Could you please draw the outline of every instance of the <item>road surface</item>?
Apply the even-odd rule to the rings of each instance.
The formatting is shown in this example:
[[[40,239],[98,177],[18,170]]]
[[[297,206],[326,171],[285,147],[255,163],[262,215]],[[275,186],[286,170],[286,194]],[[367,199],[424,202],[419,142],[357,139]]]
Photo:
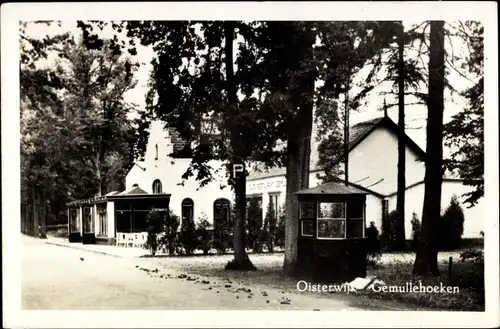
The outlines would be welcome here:
[[[354,305],[351,298],[329,298],[290,293],[284,294],[278,290],[270,288],[243,286],[213,278],[209,281],[199,276],[179,277],[180,273],[171,271],[155,272],[148,269],[145,261],[118,258],[70,248],[46,244],[43,240],[22,237],[22,308],[28,310],[118,310],[123,309],[146,310],[180,310],[184,309],[225,310],[263,309],[274,310],[282,309],[323,310],[364,310],[358,305]]]

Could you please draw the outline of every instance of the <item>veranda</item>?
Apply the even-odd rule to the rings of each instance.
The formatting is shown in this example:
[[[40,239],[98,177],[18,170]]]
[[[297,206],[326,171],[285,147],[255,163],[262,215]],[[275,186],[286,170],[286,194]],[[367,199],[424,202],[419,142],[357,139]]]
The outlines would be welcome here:
[[[108,244],[126,246],[143,246],[147,239],[147,224],[146,219],[149,212],[153,210],[169,211],[170,194],[149,194],[137,186],[128,191],[118,192],[111,192],[104,196],[94,197],[89,199],[77,200],[68,203],[68,236],[69,242],[80,242],[84,244]]]

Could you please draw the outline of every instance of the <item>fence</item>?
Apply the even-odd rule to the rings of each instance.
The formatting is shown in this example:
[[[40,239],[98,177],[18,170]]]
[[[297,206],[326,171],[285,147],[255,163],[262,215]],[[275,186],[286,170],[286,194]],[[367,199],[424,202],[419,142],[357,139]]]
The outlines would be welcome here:
[[[55,236],[60,237],[67,237],[68,233],[68,225],[66,224],[59,224],[57,225],[50,225],[46,226],[46,229],[47,235]]]

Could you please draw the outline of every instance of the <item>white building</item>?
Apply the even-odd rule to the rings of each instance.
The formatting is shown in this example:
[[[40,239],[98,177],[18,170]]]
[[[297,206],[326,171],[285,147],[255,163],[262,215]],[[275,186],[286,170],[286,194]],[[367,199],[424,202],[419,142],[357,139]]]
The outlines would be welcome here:
[[[150,133],[144,161],[136,163],[126,177],[126,189],[130,189],[136,184],[148,193],[171,193],[170,208],[177,216],[193,216],[196,222],[203,216],[213,223],[215,214],[221,208],[228,209],[233,197],[233,191],[228,187],[221,189],[221,185],[227,184],[223,169],[217,180],[203,187],[199,187],[198,182],[192,177],[181,187],[182,177],[189,165],[191,159],[175,159],[169,156],[176,147],[182,146],[182,142],[172,129],[165,130],[160,122],[153,122]],[[397,175],[397,126],[388,116],[356,124],[350,128],[349,149],[349,180],[353,186],[360,188],[369,193],[366,200],[366,223],[374,222],[380,231],[383,216],[396,208]],[[407,239],[411,238],[411,218],[414,211],[421,219],[423,203],[425,166],[423,160],[425,152],[412,140],[406,135],[406,176],[405,225]],[[286,188],[285,168],[273,168],[267,171],[251,171],[247,179],[247,197],[256,197],[262,199],[263,217],[269,203],[277,210],[284,205]],[[463,238],[478,238],[483,228],[483,217],[481,199],[478,204],[472,208],[463,206],[465,217]],[[441,207],[443,211],[448,205],[453,194],[459,197],[472,189],[459,179],[445,178],[443,181]],[[310,180],[310,188],[320,184],[316,174],[322,171],[317,165],[318,158],[317,143],[314,138],[311,147]],[[220,168],[221,163],[211,162],[212,168]]]
[[[169,208],[176,216],[193,218],[197,222],[204,216],[209,222],[214,223],[214,213],[220,213],[220,208],[229,209],[233,196],[230,187],[220,188],[224,185],[228,185],[222,169],[219,174],[214,171],[221,167],[221,163],[216,161],[209,163],[214,170],[213,174],[216,179],[202,188],[193,176],[183,183],[182,176],[190,165],[191,159],[173,158],[169,155],[184,144],[173,129],[165,129],[161,122],[155,121],[151,123],[150,133],[143,162],[136,162],[126,176],[126,190],[130,189],[136,184],[148,193],[167,193],[171,195]],[[228,211],[223,212],[229,216]]]
[[[353,186],[360,188],[369,193],[366,200],[366,223],[374,222],[380,232],[382,216],[396,209],[398,147],[397,126],[388,116],[359,123],[350,127],[349,140],[349,160],[348,164],[349,180]],[[411,220],[413,211],[421,219],[423,205],[425,166],[423,160],[425,153],[413,140],[406,136],[406,170],[405,225],[407,239],[411,239]],[[262,205],[264,213],[270,201],[275,209],[284,206],[286,189],[285,168],[273,168],[267,171],[252,171],[247,179],[247,192],[249,196],[262,198]],[[463,238],[478,238],[483,228],[483,219],[482,200],[478,204],[470,209],[463,205],[465,218]],[[442,188],[441,210],[445,210],[454,194],[460,199],[463,194],[469,192],[472,188],[463,184],[463,179],[444,178]],[[320,184],[316,175],[322,171],[317,165],[318,157],[317,143],[314,138],[311,147],[311,155],[309,187],[314,187]]]

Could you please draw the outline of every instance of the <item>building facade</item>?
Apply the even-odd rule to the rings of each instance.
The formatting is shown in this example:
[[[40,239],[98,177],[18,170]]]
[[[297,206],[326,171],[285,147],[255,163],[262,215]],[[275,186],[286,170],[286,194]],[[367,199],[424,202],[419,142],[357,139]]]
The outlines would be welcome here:
[[[170,210],[182,220],[186,218],[191,219],[196,222],[205,217],[212,225],[222,212],[225,216],[229,216],[228,210],[234,197],[229,186],[222,188],[227,183],[224,170],[219,170],[223,163],[215,161],[208,163],[213,170],[214,180],[201,188],[193,176],[184,182],[182,176],[190,166],[191,158],[174,158],[169,155],[184,144],[173,129],[165,129],[161,122],[154,121],[151,125],[144,161],[134,163],[126,177],[126,189],[132,188],[135,184],[150,194],[166,193],[171,194],[170,203]]]
[[[191,159],[180,159],[169,156],[176,148],[182,146],[182,142],[176,133],[170,129],[165,129],[161,123],[153,122],[151,128],[144,161],[135,163],[125,179],[127,189],[137,185],[148,193],[171,193],[170,208],[177,216],[194,218],[195,222],[204,217],[213,224],[222,209],[230,209],[234,197],[230,187],[220,188],[226,184],[225,170],[220,170],[219,174],[214,173],[215,180],[202,188],[193,177],[182,183],[182,176],[189,166]],[[350,127],[349,150],[349,184],[366,192],[366,223],[374,222],[380,232],[383,217],[396,208],[398,145],[397,126],[388,116],[359,123]],[[411,220],[414,211],[420,219],[422,213],[425,169],[424,159],[426,154],[415,142],[405,135],[406,151],[406,179],[405,220],[406,238],[411,239]],[[262,169],[251,169],[247,179],[247,198],[257,198],[262,209],[263,219],[269,206],[278,214],[284,207],[286,191],[286,168],[272,168],[268,170]],[[469,208],[463,205],[465,220],[463,238],[478,238],[483,228],[483,217],[481,199],[476,206]],[[462,179],[444,178],[442,188],[441,210],[445,210],[454,194],[458,197],[470,191],[471,187],[464,185]],[[317,141],[312,138],[309,188],[317,186],[321,183],[317,176],[321,171],[317,164],[319,158]],[[222,162],[211,162],[211,167],[215,169],[221,168]],[[223,210],[224,215],[230,213]]]
[[[368,193],[366,197],[366,223],[374,222],[380,232],[383,218],[396,208],[398,148],[397,125],[387,116],[379,118],[359,123],[350,127],[349,134],[349,157],[348,168],[350,185],[362,189]],[[407,239],[411,239],[412,231],[411,220],[414,212],[421,219],[424,195],[425,153],[415,142],[405,135],[406,151],[406,160],[405,225]],[[268,170],[252,171],[247,179],[247,193],[249,197],[256,197],[262,200],[263,214],[269,203],[276,208],[284,207],[286,191],[286,185],[285,168],[273,168]],[[481,199],[478,204],[471,208],[462,204],[465,218],[463,238],[479,238],[483,229],[483,205]],[[449,204],[454,194],[461,200],[462,195],[473,190],[470,186],[463,185],[463,179],[449,178],[443,178],[441,208],[443,212]],[[321,183],[316,175],[322,171],[317,164],[319,158],[318,149],[318,142],[313,139],[311,150],[309,188],[317,186]]]

